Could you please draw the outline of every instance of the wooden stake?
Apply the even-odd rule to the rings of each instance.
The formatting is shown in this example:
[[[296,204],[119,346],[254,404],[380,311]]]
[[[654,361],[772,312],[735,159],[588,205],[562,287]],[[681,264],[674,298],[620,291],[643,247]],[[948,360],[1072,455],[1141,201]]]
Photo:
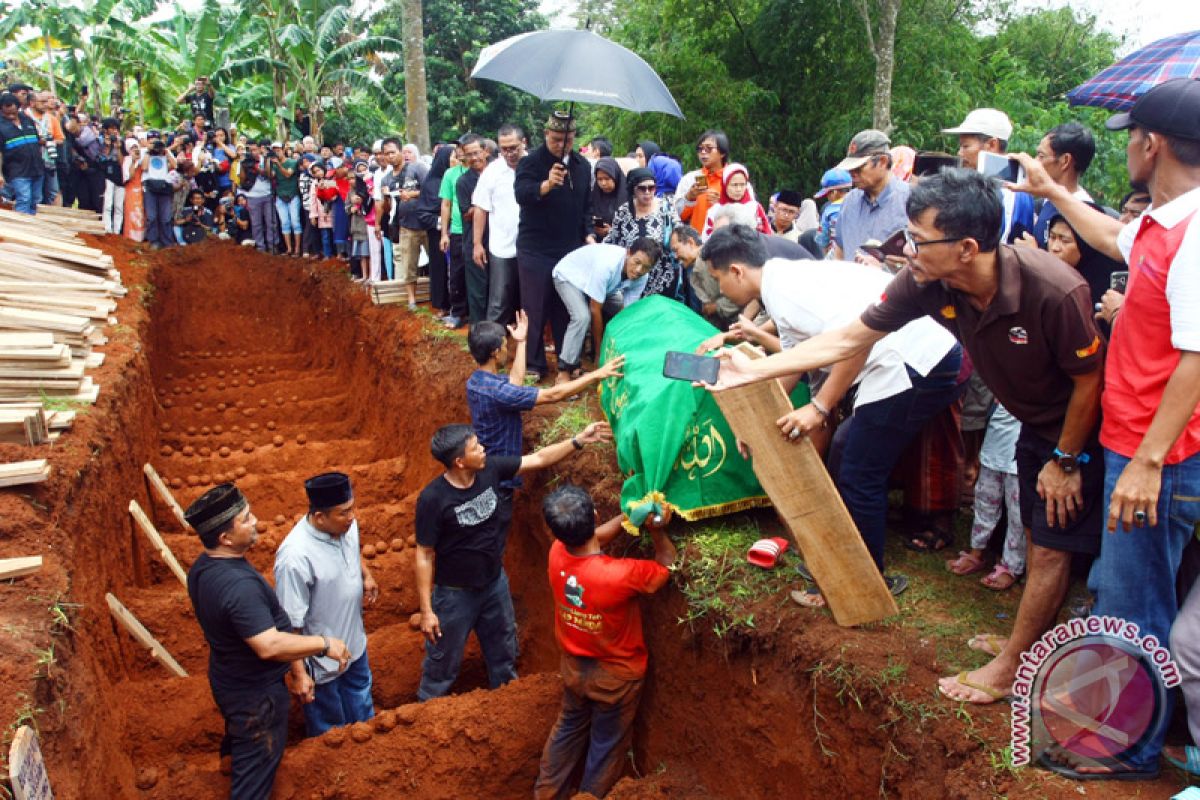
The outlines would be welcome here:
[[[39,571],[42,565],[42,556],[32,556],[30,557],[23,557],[0,559],[0,580],[4,580],[23,576]]]
[[[192,527],[188,524],[183,510],[168,487],[151,464],[145,463],[143,470],[150,484],[170,509],[181,527],[185,530],[190,531]]]
[[[139,527],[162,557],[164,561],[186,589],[187,583],[187,577],[174,555],[144,512],[135,500],[130,500],[129,510]]]
[[[23,725],[18,728],[13,736],[8,756],[9,782],[14,800],[53,800],[53,794],[43,757],[41,753],[36,730],[28,725]]]
[[[111,593],[106,593],[105,598],[110,611],[115,619],[141,644],[149,649],[152,656],[166,667],[178,677],[188,677],[188,674],[169,653],[150,633],[130,611]]]
[[[768,380],[718,392],[713,395],[735,435],[751,448],[753,470],[792,534],[838,625],[851,626],[872,622],[897,614],[899,610],[815,448],[806,437],[791,443],[781,435],[775,421],[791,411],[791,403],[778,380]],[[758,350],[743,343],[738,348],[752,359],[764,357]]]

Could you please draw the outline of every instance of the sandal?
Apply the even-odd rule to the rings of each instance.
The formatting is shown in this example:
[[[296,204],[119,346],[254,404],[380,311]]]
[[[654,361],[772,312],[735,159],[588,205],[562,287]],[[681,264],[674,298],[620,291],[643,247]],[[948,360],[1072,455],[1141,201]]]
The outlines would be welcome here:
[[[981,584],[990,589],[996,591],[1004,591],[1009,589],[1018,581],[1018,576],[1002,563],[998,562],[995,566],[990,574],[981,579]]]
[[[1188,774],[1194,776],[1200,776],[1200,747],[1193,745],[1187,745],[1182,748],[1182,759],[1176,757],[1175,752],[1178,748],[1164,748],[1163,755],[1169,763]]]
[[[812,589],[802,590],[794,590],[790,592],[790,597],[794,602],[803,607],[813,609],[822,609],[828,606],[823,596],[818,590]]]
[[[1008,641],[1007,637],[1000,636],[995,634],[977,634],[967,641],[967,648],[981,652],[993,657],[998,656]]]
[[[950,561],[946,562],[947,569],[957,576],[966,576],[986,570],[986,565],[983,558],[968,551],[959,551],[958,558]]]
[[[903,541],[903,545],[908,549],[918,552],[929,553],[942,551],[954,543],[954,536],[952,532],[933,530],[927,530],[911,534]]]

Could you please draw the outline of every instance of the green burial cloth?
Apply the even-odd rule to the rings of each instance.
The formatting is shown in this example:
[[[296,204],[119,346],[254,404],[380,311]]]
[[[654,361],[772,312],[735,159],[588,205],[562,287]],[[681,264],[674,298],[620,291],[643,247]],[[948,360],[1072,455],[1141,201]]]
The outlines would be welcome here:
[[[617,451],[618,465],[626,479],[621,494],[621,508],[628,518],[626,528],[639,528],[647,516],[668,508],[690,521],[770,504],[749,463],[737,453],[736,440],[710,392],[684,381],[662,377],[665,355],[669,350],[690,352],[718,330],[681,303],[657,295],[637,301],[614,317],[607,327],[603,341],[601,363],[624,354],[623,377],[606,379],[599,388],[600,404],[612,428]]]

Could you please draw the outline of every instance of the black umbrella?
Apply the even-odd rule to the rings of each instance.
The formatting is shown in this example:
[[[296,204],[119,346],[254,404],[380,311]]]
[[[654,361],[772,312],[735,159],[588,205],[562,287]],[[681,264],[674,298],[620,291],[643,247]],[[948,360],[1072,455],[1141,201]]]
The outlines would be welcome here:
[[[521,89],[543,100],[557,100],[608,105],[641,113],[655,111],[683,118],[683,114],[664,83],[646,61],[628,49],[587,30],[547,30],[521,34],[484,48],[471,77],[499,82]]]

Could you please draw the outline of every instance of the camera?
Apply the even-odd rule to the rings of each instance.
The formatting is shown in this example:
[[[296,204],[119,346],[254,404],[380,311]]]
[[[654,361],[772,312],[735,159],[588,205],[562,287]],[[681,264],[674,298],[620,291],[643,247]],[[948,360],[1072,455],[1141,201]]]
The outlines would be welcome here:
[[[165,154],[167,149],[165,143],[160,140],[155,140],[150,144],[149,152],[153,155],[160,156]]]

